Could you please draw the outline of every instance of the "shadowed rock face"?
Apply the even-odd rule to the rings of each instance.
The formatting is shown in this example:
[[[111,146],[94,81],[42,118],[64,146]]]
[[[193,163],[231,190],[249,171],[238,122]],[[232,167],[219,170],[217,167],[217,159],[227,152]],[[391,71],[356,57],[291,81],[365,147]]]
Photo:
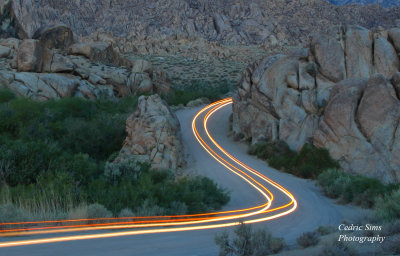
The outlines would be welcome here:
[[[141,96],[139,99],[138,108],[135,113],[128,118],[126,124],[126,130],[128,135],[121,150],[119,155],[115,161],[117,163],[128,158],[132,157],[136,160],[150,163],[152,168],[156,170],[174,170],[184,166],[183,147],[179,121],[176,116],[162,99],[156,94],[151,96]]]
[[[400,109],[399,88],[400,80],[398,50],[398,28],[374,33],[364,28],[356,26],[334,27],[324,36],[314,35],[311,39],[309,54],[297,53],[269,57],[251,65],[243,72],[238,88],[238,92],[234,97],[233,114],[233,130],[238,137],[251,138],[253,143],[262,140],[283,140],[294,150],[298,150],[307,142],[328,149],[332,157],[340,162],[345,170],[368,175],[389,182],[400,181],[400,152],[399,148],[400,134],[398,127],[400,120]]]
[[[10,33],[14,28],[13,36],[20,34],[22,39],[27,37],[31,38],[36,30],[45,25],[50,24],[63,23],[72,28],[74,32],[80,35],[87,35],[102,29],[113,32],[115,36],[129,37],[130,36],[143,38],[150,36],[161,38],[203,38],[207,40],[223,42],[232,44],[241,43],[248,44],[270,42],[282,42],[295,43],[306,40],[311,31],[324,31],[331,23],[354,24],[361,25],[369,28],[380,25],[388,27],[392,27],[399,16],[400,8],[386,9],[378,5],[374,6],[335,6],[326,1],[318,0],[307,1],[299,0],[224,0],[220,1],[208,0],[173,0],[169,1],[159,0],[62,0],[0,0],[0,7],[12,2],[8,11],[3,20],[11,19],[10,26],[4,26]]]

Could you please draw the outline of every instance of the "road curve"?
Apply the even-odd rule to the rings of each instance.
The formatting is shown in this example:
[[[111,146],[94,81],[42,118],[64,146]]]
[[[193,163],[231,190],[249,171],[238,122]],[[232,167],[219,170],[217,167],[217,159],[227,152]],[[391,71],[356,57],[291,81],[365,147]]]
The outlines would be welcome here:
[[[212,178],[232,191],[232,199],[223,212],[192,216],[154,217],[139,221],[114,220],[119,223],[111,225],[107,223],[102,226],[73,227],[69,224],[62,228],[62,234],[54,231],[59,229],[50,229],[50,234],[39,233],[48,229],[30,231],[30,236],[2,238],[0,244],[0,255],[23,255],[25,251],[32,255],[50,255],[77,252],[87,255],[106,255],[112,251],[116,252],[120,255],[131,254],[133,249],[138,255],[205,255],[216,254],[216,248],[213,242],[214,234],[218,232],[217,228],[230,227],[236,225],[241,221],[249,223],[258,223],[270,220],[269,227],[276,233],[281,234],[289,240],[293,240],[293,236],[322,224],[331,224],[338,223],[343,215],[343,209],[339,209],[321,196],[311,184],[305,184],[306,189],[299,190],[306,194],[312,203],[310,215],[306,217],[307,209],[300,204],[301,214],[296,214],[297,203],[295,196],[302,201],[301,196],[291,194],[287,189],[266,177],[275,176],[277,181],[290,184],[284,186],[291,189],[290,185],[297,189],[304,181],[289,175],[279,173],[268,168],[264,163],[246,155],[243,146],[233,142],[227,138],[231,99],[227,99],[210,105],[203,109],[194,117],[193,122],[188,121],[193,118],[193,110],[178,111],[178,116],[181,122],[185,147],[188,154],[189,165],[195,165],[201,174]],[[252,163],[260,172],[243,163]],[[70,229],[77,233],[73,235],[69,234]],[[84,227],[89,234],[81,232]],[[33,232],[37,233],[37,237],[31,237]],[[319,217],[318,212],[326,213]],[[112,232],[103,230],[112,228]]]

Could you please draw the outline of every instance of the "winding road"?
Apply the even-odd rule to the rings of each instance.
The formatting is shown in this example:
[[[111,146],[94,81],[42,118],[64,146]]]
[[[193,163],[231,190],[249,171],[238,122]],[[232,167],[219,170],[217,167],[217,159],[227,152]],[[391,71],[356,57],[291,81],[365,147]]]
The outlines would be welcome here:
[[[231,201],[222,211],[204,214],[137,218],[120,218],[92,220],[88,224],[86,220],[75,220],[59,222],[3,224],[3,231],[0,235],[0,255],[69,255],[73,254],[86,255],[166,255],[217,255],[218,249],[214,243],[214,236],[223,230],[230,229],[241,221],[268,228],[277,236],[283,236],[289,245],[303,232],[313,230],[320,225],[337,224],[345,217],[350,218],[358,213],[352,208],[333,204],[330,200],[324,197],[313,183],[269,168],[266,163],[246,154],[246,146],[231,140],[227,135],[229,131],[229,118],[232,100],[229,98],[212,104],[202,109],[187,109],[176,112],[181,123],[187,163],[200,174],[211,178],[231,192]]]

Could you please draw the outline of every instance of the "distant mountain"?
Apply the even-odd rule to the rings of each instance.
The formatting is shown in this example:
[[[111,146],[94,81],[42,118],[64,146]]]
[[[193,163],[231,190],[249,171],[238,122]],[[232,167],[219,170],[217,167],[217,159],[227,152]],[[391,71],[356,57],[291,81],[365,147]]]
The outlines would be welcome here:
[[[379,4],[385,7],[400,6],[400,0],[329,0],[329,2],[330,2],[337,5],[356,4],[362,5],[375,4]]]
[[[333,24],[349,24],[372,28],[380,26],[387,28],[395,26],[395,21],[400,19],[400,7],[394,7],[390,9],[374,5],[340,6],[330,3],[326,0],[183,0],[36,0],[0,0],[0,38],[9,36],[32,37],[36,30],[46,24],[64,23],[72,29],[76,35],[89,35],[100,30],[105,31],[122,38],[146,39],[148,37],[163,39],[167,38],[178,39],[184,38],[189,39],[201,38],[213,42],[220,42],[228,44],[257,44],[272,43],[290,44],[307,43],[311,32],[320,32],[325,31]],[[330,0],[343,4],[356,1],[354,0]],[[378,0],[358,0],[357,3],[377,2]],[[379,0],[386,4],[400,1],[400,0]]]

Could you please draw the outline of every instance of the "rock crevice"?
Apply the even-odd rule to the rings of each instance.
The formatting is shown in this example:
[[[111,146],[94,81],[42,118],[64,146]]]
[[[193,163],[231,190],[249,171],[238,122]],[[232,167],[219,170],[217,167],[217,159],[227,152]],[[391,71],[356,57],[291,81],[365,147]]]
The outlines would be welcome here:
[[[238,92],[234,97],[233,112],[233,130],[237,137],[251,138],[253,143],[264,140],[284,140],[292,150],[298,150],[306,143],[312,143],[317,146],[327,148],[333,158],[339,161],[345,170],[378,178],[386,182],[394,182],[400,180],[400,133],[398,128],[400,116],[399,83],[400,85],[399,58],[396,52],[396,40],[388,40],[389,36],[394,39],[400,29],[393,29],[388,33],[384,31],[373,32],[358,26],[349,26],[345,27],[335,27],[328,31],[327,35],[312,35],[308,56],[299,56],[295,54],[284,56],[273,56],[251,65],[245,70],[239,83]],[[271,115],[271,111],[257,107],[261,105],[276,109],[276,115]],[[277,123],[277,136],[268,128]],[[260,78],[249,81],[243,77],[254,76]]]

